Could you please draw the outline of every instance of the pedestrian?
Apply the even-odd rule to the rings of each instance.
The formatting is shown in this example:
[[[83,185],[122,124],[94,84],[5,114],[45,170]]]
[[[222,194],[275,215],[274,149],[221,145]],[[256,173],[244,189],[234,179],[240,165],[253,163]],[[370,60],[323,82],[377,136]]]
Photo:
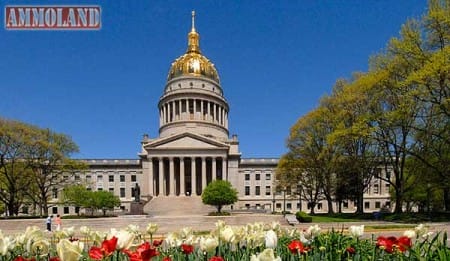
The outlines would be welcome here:
[[[53,215],[49,215],[46,220],[47,231],[51,232],[51,226]]]
[[[56,229],[56,231],[60,231],[62,223],[62,222],[61,218],[59,214],[58,213],[55,219]]]

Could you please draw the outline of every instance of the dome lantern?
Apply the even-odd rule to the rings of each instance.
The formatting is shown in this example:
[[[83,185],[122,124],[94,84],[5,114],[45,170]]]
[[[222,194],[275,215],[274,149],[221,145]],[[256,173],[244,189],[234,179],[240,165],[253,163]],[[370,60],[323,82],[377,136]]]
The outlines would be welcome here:
[[[196,31],[195,26],[195,11],[192,11],[192,25],[191,30],[188,34],[188,47],[186,53],[178,58],[172,63],[168,76],[167,80],[169,81],[175,78],[182,76],[191,76],[204,77],[212,80],[219,84],[219,77],[216,69],[213,63],[210,61],[203,55],[201,53],[199,45],[199,35]]]

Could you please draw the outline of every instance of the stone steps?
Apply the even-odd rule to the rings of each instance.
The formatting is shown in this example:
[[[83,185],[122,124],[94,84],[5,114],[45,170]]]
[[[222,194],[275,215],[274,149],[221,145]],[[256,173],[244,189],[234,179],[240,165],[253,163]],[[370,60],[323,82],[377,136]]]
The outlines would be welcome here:
[[[208,215],[208,213],[216,211],[216,208],[208,205],[203,204],[200,196],[179,196],[181,197],[173,196],[169,196],[165,197],[155,197],[149,202],[144,206],[144,212],[151,216],[178,216],[201,215]]]

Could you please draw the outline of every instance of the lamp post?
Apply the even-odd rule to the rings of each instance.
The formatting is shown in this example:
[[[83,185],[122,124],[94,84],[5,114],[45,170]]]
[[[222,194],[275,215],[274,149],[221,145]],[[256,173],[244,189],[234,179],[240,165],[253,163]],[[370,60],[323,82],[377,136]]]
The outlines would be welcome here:
[[[286,214],[286,187],[283,187],[283,216],[287,215]]]
[[[272,202],[272,214],[275,214],[275,191],[273,191],[272,194],[273,195]]]
[[[431,184],[429,183],[427,183],[427,210],[428,218],[431,222],[431,205],[430,201],[431,193]]]

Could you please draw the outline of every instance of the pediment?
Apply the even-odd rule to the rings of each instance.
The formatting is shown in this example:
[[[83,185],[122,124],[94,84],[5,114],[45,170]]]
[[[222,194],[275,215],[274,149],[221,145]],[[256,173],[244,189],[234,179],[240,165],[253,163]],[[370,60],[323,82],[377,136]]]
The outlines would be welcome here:
[[[228,145],[225,144],[214,139],[202,136],[189,133],[182,134],[176,135],[169,137],[167,137],[155,140],[143,146],[147,149],[211,149],[224,148],[228,148]]]

